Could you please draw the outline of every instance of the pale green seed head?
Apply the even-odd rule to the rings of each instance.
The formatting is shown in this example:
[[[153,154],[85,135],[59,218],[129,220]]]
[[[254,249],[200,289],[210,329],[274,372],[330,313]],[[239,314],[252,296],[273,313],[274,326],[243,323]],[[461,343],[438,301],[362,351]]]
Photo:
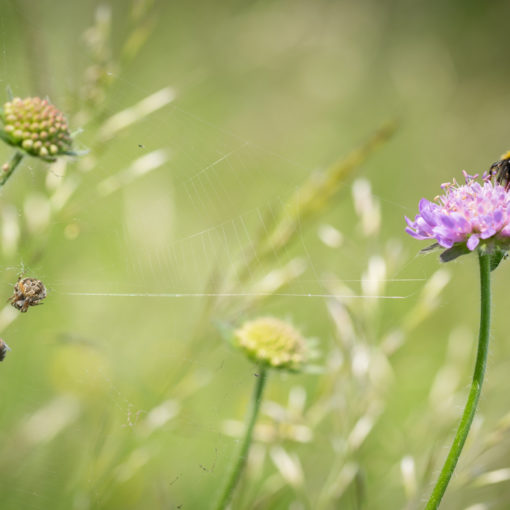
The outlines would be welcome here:
[[[263,317],[245,323],[234,332],[233,344],[256,363],[271,368],[295,371],[300,371],[303,367],[307,360],[307,348],[306,341],[300,333],[291,325],[279,319],[271,317]]]

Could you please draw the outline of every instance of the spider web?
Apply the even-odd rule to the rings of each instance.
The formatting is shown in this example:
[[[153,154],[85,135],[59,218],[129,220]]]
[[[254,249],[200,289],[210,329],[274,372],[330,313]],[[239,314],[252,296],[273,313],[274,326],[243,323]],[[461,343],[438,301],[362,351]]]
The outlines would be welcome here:
[[[320,261],[314,261],[309,247],[310,237],[304,231],[298,234],[297,250],[285,250],[266,260],[266,273],[270,267],[284,267],[298,255],[308,269],[294,282],[297,290],[286,292],[265,292],[242,288],[242,282],[235,282],[238,290],[226,292],[204,290],[213,272],[220,268],[226,272],[237,263],[255,253],[262,234],[269,231],[289,198],[301,186],[311,170],[209,122],[180,107],[176,96],[161,115],[128,129],[119,140],[112,140],[111,152],[115,153],[117,172],[99,180],[96,186],[102,207],[109,208],[108,202],[121,198],[123,210],[115,221],[115,234],[110,240],[114,251],[122,254],[119,261],[125,273],[114,282],[101,274],[94,289],[89,278],[71,278],[53,283],[55,290],[70,296],[193,298],[210,297],[273,296],[303,298],[316,297],[320,298],[333,297],[320,281]],[[117,88],[131,91],[143,101],[147,91],[126,78],[116,76]],[[124,106],[116,93],[107,108],[112,117]],[[158,184],[145,184],[150,173],[163,175],[165,187],[157,190]],[[252,276],[259,270],[261,263],[256,254],[248,270]],[[403,295],[374,295],[372,299],[403,299]],[[173,99],[175,93],[170,87],[163,90]],[[104,175],[105,167],[97,166],[95,173]],[[123,153],[126,144],[133,148]],[[353,297],[368,298],[363,293]],[[396,278],[387,281],[409,281]],[[132,171],[139,164],[140,171]]]
[[[231,402],[243,402],[256,370],[236,357],[221,337],[220,321],[233,326],[254,315],[271,314],[294,320],[311,336],[325,318],[327,300],[404,300],[428,274],[406,279],[403,268],[394,274],[374,276],[359,255],[358,230],[362,230],[363,211],[356,216],[347,188],[337,195],[342,204],[325,207],[324,216],[299,227],[292,244],[263,256],[257,251],[265,233],[271,232],[291,198],[316,168],[291,154],[270,148],[243,133],[209,117],[199,99],[161,78],[157,88],[147,84],[141,73],[110,72],[115,82],[108,94],[100,135],[106,140],[99,155],[91,154],[92,168],[76,168],[80,162],[51,166],[46,180],[55,204],[61,198],[57,191],[80,176],[65,207],[49,218],[49,239],[37,259],[28,248],[4,271],[11,279],[21,267],[44,281],[50,291],[44,310],[55,307],[42,331],[43,343],[32,348],[12,341],[29,372],[47,364],[47,375],[38,375],[33,382],[20,380],[21,405],[27,408],[28,417],[21,418],[20,440],[28,449],[43,451],[49,477],[11,475],[5,483],[14,486],[5,507],[47,508],[59,493],[60,460],[71,461],[68,455],[43,449],[67,430],[85,426],[87,415],[86,393],[110,408],[105,429],[94,424],[92,435],[109,446],[111,440],[134,444],[103,472],[114,488],[98,478],[86,484],[84,473],[94,472],[94,458],[80,450],[83,478],[75,484],[73,499],[74,508],[102,507],[116,487],[132,480],[148,464],[161,471],[168,508],[179,508],[180,498],[199,505],[188,492],[197,479],[206,492],[216,486],[238,440],[224,434],[220,425],[229,416],[243,414]],[[36,236],[41,211],[37,193],[29,193],[31,201],[20,196],[15,182],[10,182],[18,213],[25,215]],[[0,35],[2,84],[17,72],[13,55],[20,52],[5,35]],[[15,177],[29,188],[42,184],[37,163],[29,160]],[[11,339],[35,332],[11,315],[3,320]],[[158,442],[168,442],[178,460],[169,467],[157,454]],[[84,145],[93,144],[95,134],[90,127],[82,136]],[[55,104],[66,103],[66,94],[62,91],[51,98]],[[9,85],[25,91],[20,78]],[[389,212],[404,206],[386,203]],[[9,188],[4,189],[2,199],[9,200]],[[2,416],[13,429],[18,423]],[[84,355],[84,369],[75,358]],[[211,401],[207,392],[220,396]],[[6,26],[0,16],[1,33]]]

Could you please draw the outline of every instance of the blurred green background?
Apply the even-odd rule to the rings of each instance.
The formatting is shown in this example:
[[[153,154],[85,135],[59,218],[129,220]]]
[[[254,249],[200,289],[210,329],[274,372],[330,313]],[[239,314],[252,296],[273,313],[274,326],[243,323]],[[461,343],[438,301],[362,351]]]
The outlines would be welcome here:
[[[271,375],[249,465],[231,508],[354,509],[421,508],[440,466],[466,396],[473,360],[478,317],[478,276],[475,256],[439,268],[437,255],[417,256],[423,245],[404,234],[404,214],[414,218],[420,197],[434,198],[442,182],[463,178],[460,171],[483,172],[509,148],[508,2],[302,1],[217,2],[0,0],[0,90],[10,86],[16,96],[46,96],[68,115],[72,129],[84,128],[76,140],[87,156],[50,165],[27,158],[0,193],[2,291],[6,301],[19,273],[40,278],[50,290],[44,305],[21,315],[7,305],[0,313],[0,333],[13,350],[1,365],[0,476],[1,509],[74,509],[209,508],[225,477],[236,448],[256,369],[222,339],[218,322],[237,326],[244,320],[268,313],[292,321],[305,335],[319,339],[321,374]],[[488,376],[475,426],[443,508],[502,509],[510,507],[510,447],[507,377],[510,366],[506,316],[508,269],[504,263],[494,275],[494,327]],[[265,233],[289,214],[289,201],[298,190],[309,190],[311,174],[325,171],[393,119],[399,122],[394,136],[382,143],[319,204],[313,217],[298,223],[293,238],[264,257],[256,250]],[[0,161],[7,161],[13,149],[1,146]]]

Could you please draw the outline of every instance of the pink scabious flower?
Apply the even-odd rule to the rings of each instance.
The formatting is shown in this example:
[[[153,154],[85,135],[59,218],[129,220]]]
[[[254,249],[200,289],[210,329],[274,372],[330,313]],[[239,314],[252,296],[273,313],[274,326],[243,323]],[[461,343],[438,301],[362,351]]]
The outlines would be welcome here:
[[[482,240],[492,244],[498,249],[506,251],[510,244],[510,192],[498,182],[492,182],[490,174],[484,175],[481,182],[477,181],[477,175],[470,176],[464,170],[465,184],[460,186],[457,182],[442,184],[444,194],[437,197],[431,202],[424,198],[419,201],[419,212],[413,221],[406,217],[407,226],[406,232],[418,240],[435,239],[440,247],[449,249],[456,245],[467,248],[466,252],[475,250]]]

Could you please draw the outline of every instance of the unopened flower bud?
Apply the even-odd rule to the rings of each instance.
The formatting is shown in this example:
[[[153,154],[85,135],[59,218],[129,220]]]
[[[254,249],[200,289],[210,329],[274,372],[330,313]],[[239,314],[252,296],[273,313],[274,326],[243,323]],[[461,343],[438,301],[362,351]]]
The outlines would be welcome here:
[[[3,111],[0,110],[0,119],[3,123],[3,127],[0,131],[1,138],[11,145],[19,147],[30,155],[54,162],[56,156],[72,152],[72,138],[63,114],[53,105],[37,97],[31,97],[25,99],[15,98],[3,105]],[[46,146],[43,147],[43,140]]]

